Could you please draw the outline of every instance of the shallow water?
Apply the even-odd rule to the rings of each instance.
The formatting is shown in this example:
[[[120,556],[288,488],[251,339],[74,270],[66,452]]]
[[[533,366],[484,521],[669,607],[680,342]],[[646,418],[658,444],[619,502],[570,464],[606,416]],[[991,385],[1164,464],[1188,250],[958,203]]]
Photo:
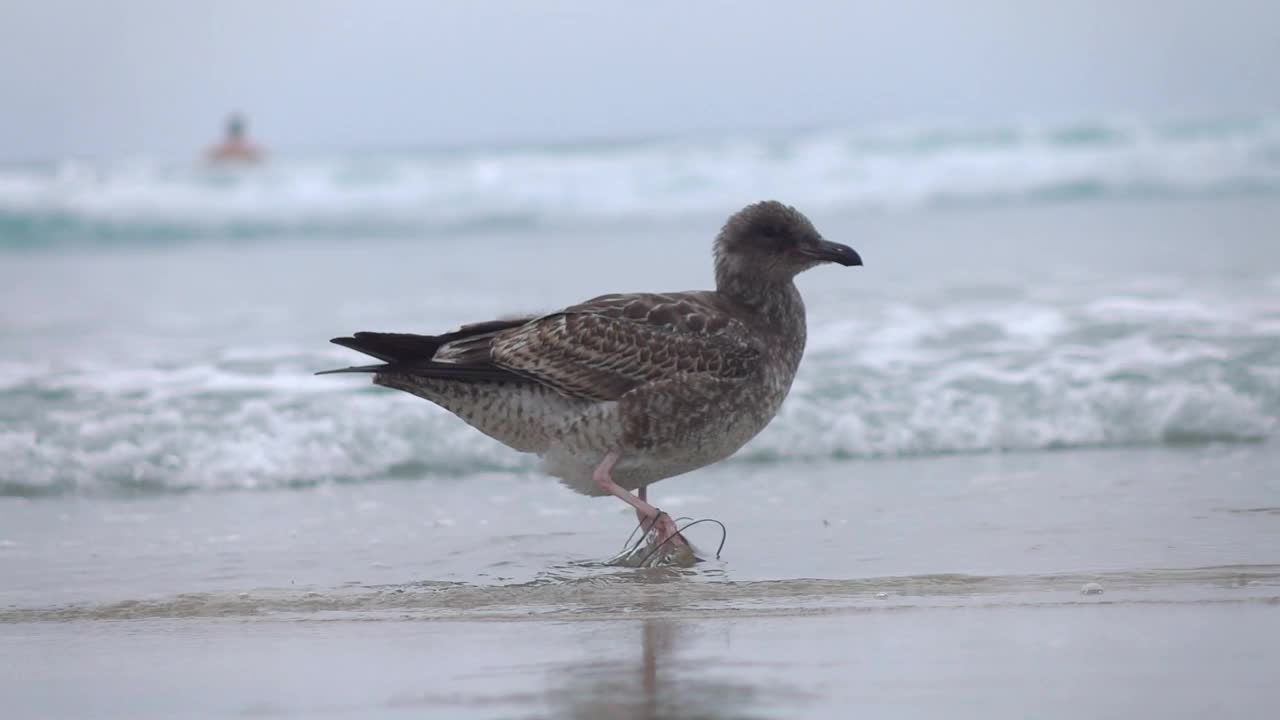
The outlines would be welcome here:
[[[782,476],[771,466],[725,466],[655,488],[655,500],[674,513],[722,518],[730,530],[724,556],[691,568],[623,569],[598,562],[619,547],[632,516],[606,500],[574,496],[547,479],[494,474],[461,482],[382,483],[254,493],[164,495],[132,500],[10,499],[0,507],[6,538],[0,550],[0,658],[8,668],[0,682],[15,717],[392,717],[407,713],[455,717],[828,718],[858,710],[898,718],[957,711],[999,717],[1258,716],[1280,699],[1269,676],[1280,655],[1271,639],[1280,628],[1280,559],[1275,449],[1265,446],[1011,454],[803,464]],[[703,548],[719,538],[690,532]]]
[[[574,495],[546,478],[496,475],[462,481],[334,486],[317,491],[161,496],[124,502],[19,500],[2,505],[5,621],[127,617],[267,617],[332,610],[448,617],[476,613],[608,616],[655,602],[660,610],[798,609],[894,602],[1019,604],[1074,599],[1085,582],[1102,582],[1108,598],[1177,601],[1214,596],[1220,585],[1233,588],[1230,598],[1272,597],[1280,552],[1274,540],[1280,518],[1277,454],[1270,446],[1255,447],[964,456],[912,460],[827,462],[794,466],[785,476],[772,466],[719,467],[653,489],[653,499],[673,515],[718,518],[729,528],[723,556],[688,569],[633,570],[603,564],[621,545],[635,521],[622,503]],[[702,525],[688,533],[708,557],[720,539],[719,530]]]

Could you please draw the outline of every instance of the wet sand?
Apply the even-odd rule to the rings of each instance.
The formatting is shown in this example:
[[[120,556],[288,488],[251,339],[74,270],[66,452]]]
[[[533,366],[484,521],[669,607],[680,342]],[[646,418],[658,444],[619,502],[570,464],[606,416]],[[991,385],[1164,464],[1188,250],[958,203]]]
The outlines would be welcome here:
[[[1129,603],[1086,599],[1052,605],[844,610],[812,613],[685,618],[656,613],[642,619],[536,620],[429,622],[358,622],[329,618],[298,623],[171,619],[83,624],[41,623],[5,627],[6,705],[14,718],[166,718],[193,717],[708,718],[962,717],[1120,718],[1264,717],[1280,698],[1272,673],[1280,656],[1273,639],[1280,633],[1280,607],[1247,603]]]
[[[612,502],[575,496],[544,478],[495,474],[485,482],[378,483],[292,491],[164,496],[125,501],[10,498],[1,503],[0,685],[10,717],[445,717],[826,718],[866,712],[878,717],[1259,717],[1280,701],[1272,670],[1280,664],[1280,516],[1269,444],[812,463],[798,468],[733,462],[655,489],[656,500],[673,513],[722,519],[730,530],[723,558],[686,568],[640,570],[603,566],[630,529],[627,513]],[[705,552],[719,537],[709,531],[693,535]]]

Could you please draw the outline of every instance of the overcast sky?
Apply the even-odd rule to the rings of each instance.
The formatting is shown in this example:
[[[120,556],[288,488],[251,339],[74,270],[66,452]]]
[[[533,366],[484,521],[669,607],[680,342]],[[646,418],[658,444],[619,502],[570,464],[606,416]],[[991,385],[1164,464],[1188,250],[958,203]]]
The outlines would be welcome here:
[[[35,159],[79,155],[189,155],[215,138],[227,111],[241,108],[250,116],[252,133],[274,149],[409,146],[646,135],[676,131],[915,122],[940,123],[1092,116],[1102,114],[1211,115],[1275,111],[1280,107],[1280,3],[1273,0],[1149,0],[810,2],[661,2],[226,0],[6,0],[0,3],[0,159]]]

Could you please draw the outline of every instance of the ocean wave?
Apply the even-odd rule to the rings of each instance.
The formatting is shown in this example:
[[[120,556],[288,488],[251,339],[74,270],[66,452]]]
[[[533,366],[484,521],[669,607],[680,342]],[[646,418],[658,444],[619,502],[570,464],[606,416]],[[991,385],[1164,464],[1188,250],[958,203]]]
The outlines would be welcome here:
[[[1138,295],[1114,295],[1065,305],[979,296],[942,307],[904,303],[869,306],[855,320],[817,319],[802,370],[778,419],[729,462],[767,463],[1089,448],[1268,442],[1280,427],[1280,336],[1255,321],[1272,310]],[[112,495],[298,488],[324,484],[422,480],[447,481],[490,473],[535,474],[536,459],[504,448],[427,402],[360,383],[310,376],[311,371],[343,363],[347,357],[282,344],[187,358],[167,358],[167,365],[134,369],[99,359],[65,359],[53,364],[0,363],[0,496]]]
[[[0,248],[33,248],[68,244],[119,245],[180,243],[204,239],[255,241],[278,237],[362,238],[383,235],[429,235],[568,226],[651,223],[700,217],[721,218],[726,210],[763,197],[803,198],[806,209],[829,212],[907,208],[953,204],[1034,203],[1121,197],[1183,197],[1280,191],[1280,120],[1262,119],[1170,124],[1113,121],[975,128],[913,128],[811,131],[568,146],[281,157],[261,168],[234,171],[161,161],[75,161],[0,167]]]

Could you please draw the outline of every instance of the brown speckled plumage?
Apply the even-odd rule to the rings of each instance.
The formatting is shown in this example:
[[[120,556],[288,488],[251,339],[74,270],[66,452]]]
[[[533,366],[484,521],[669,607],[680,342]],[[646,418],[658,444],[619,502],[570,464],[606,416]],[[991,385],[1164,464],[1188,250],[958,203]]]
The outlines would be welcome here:
[[[610,451],[621,457],[611,475],[622,488],[633,489],[716,462],[732,454],[768,424],[787,395],[805,347],[805,311],[793,275],[822,262],[861,264],[853,250],[824,241],[802,213],[774,201],[752,205],[731,217],[715,241],[717,290],[651,294],[608,294],[550,314],[476,324],[439,337],[365,332],[334,340],[387,363],[348,370],[375,373],[374,383],[412,393],[442,406],[486,434],[515,449],[541,455],[546,471],[582,493],[601,494],[592,481],[592,471]]]

